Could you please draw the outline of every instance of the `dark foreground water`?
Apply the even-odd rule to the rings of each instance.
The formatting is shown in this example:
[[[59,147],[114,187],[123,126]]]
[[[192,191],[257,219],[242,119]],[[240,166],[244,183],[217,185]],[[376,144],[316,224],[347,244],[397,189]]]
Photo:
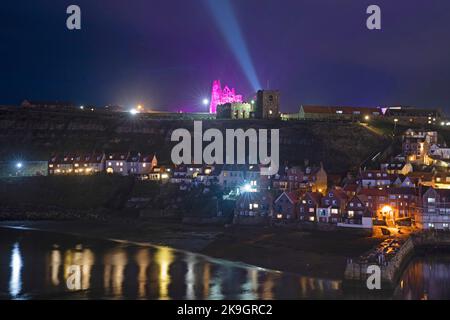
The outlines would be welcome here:
[[[341,281],[319,279],[264,270],[260,268],[216,259],[163,247],[153,247],[97,240],[36,231],[4,229],[0,228],[0,299],[7,299],[157,299],[323,299],[368,298],[367,294],[343,293]],[[415,299],[427,298],[432,299],[450,299],[450,258],[431,258],[415,260],[406,271],[393,297],[392,293],[387,297]]]

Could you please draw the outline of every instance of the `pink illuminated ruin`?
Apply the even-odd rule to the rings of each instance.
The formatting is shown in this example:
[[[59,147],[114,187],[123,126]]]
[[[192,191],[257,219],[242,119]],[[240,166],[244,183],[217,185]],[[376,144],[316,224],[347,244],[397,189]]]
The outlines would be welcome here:
[[[213,82],[212,89],[210,107],[210,113],[215,114],[217,110],[217,106],[228,103],[242,103],[243,99],[242,95],[237,95],[234,88],[231,89],[226,85],[222,91],[220,80],[216,80]]]

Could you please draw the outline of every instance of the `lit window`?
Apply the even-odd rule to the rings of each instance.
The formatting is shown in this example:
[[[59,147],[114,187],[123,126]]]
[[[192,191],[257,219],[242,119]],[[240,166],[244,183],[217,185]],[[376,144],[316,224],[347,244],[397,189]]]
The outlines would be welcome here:
[[[354,211],[348,211],[348,216],[349,218],[353,218],[354,216]]]
[[[254,206],[253,207],[256,209],[260,206],[256,203],[252,205]]]
[[[435,198],[428,198],[428,203],[435,203]]]
[[[142,166],[145,168],[147,166],[146,162],[145,164],[144,162]]]
[[[315,221],[315,217],[309,217],[309,221],[314,222]]]

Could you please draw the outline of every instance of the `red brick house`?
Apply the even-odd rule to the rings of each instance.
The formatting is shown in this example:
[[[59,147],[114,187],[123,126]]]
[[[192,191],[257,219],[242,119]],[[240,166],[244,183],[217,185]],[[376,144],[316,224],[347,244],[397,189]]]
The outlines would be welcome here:
[[[321,204],[323,208],[329,208],[329,213],[330,211],[328,222],[334,223],[338,223],[342,217],[342,215],[346,207],[346,204],[348,200],[348,197],[344,191],[340,189],[333,189],[327,192],[326,196],[322,197]]]
[[[276,219],[293,220],[297,218],[297,209],[299,201],[299,193],[294,191],[295,192],[284,192],[275,200],[274,205],[274,215]]]
[[[362,224],[363,218],[366,217],[372,217],[373,215],[371,211],[367,207],[367,196],[363,195],[354,195],[348,202],[346,206],[345,210],[342,215],[342,223],[349,224]]]
[[[388,188],[388,195],[389,201],[388,205],[392,208],[393,219],[398,219],[410,217],[414,217],[418,210],[418,206],[421,206],[421,202],[417,190],[414,188],[402,187],[404,188]]]
[[[301,198],[298,205],[298,220],[303,221],[317,222],[317,211],[321,204],[322,193],[318,192],[306,192]]]
[[[361,195],[365,196],[366,202],[367,200],[366,206],[374,215],[376,217],[380,214],[381,210],[387,205],[388,205],[388,193],[386,189],[362,189],[359,193],[359,195]]]

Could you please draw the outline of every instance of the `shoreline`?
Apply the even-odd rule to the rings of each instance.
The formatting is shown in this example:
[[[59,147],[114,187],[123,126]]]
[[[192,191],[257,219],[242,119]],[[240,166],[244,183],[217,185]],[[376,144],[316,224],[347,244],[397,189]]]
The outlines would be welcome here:
[[[103,240],[122,241],[138,245],[165,246],[182,251],[187,251],[215,259],[224,260],[240,264],[249,265],[276,272],[283,272],[325,279],[343,280],[347,258],[355,257],[363,253],[378,243],[381,239],[369,238],[360,238],[356,242],[354,236],[340,233],[328,232],[315,232],[292,230],[274,227],[254,227],[232,226],[231,227],[187,225],[174,220],[142,220],[87,221],[80,220],[64,221],[0,221],[0,227],[24,228]]]

